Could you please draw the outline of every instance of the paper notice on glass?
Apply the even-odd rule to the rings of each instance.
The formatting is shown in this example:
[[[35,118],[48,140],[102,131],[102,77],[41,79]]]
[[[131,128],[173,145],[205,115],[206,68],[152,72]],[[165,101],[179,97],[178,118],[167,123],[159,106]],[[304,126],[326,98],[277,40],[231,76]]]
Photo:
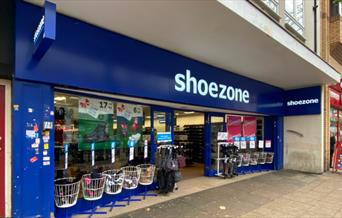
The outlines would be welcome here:
[[[228,133],[226,132],[218,132],[217,140],[226,141],[228,140]]]
[[[266,140],[265,143],[265,148],[271,148],[271,140]]]
[[[134,147],[130,147],[129,150],[129,161],[133,160],[134,158]]]
[[[249,148],[251,149],[255,149],[255,141],[250,141],[249,144]]]
[[[111,149],[111,163],[114,163],[115,161],[115,149],[113,149],[115,148]]]
[[[234,146],[238,147],[240,150],[240,141],[234,141]]]
[[[148,147],[146,144],[144,147],[144,158],[145,160],[148,156]]]
[[[264,148],[264,141],[263,140],[259,140],[258,143],[258,148]]]
[[[241,141],[240,144],[240,149],[247,149],[246,141]]]

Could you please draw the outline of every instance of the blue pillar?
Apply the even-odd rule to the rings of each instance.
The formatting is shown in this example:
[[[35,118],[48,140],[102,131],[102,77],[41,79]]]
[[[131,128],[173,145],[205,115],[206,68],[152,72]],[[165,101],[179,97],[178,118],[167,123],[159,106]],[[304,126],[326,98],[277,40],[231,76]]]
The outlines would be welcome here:
[[[49,141],[45,144],[42,137],[44,128],[43,126],[44,122],[53,122],[53,113],[54,109],[53,94],[53,87],[46,85],[13,80],[13,109],[13,123],[12,170],[13,174],[12,203],[12,212],[13,217],[49,217],[54,211],[54,133],[53,129],[44,131],[45,135],[49,135]],[[47,136],[43,139],[47,141]]]
[[[266,140],[270,140],[272,141],[272,145],[271,149],[266,149],[265,147],[265,151],[270,151],[274,152],[274,170],[278,170],[283,169],[283,154],[284,150],[283,141],[283,117],[279,117],[267,116],[264,119],[264,139]]]
[[[205,116],[204,119],[205,123],[204,124],[204,161],[204,175],[207,176],[213,176],[216,172],[214,174],[214,169],[211,169],[211,138],[210,134],[211,134],[210,115],[209,113],[205,113],[204,116]]]

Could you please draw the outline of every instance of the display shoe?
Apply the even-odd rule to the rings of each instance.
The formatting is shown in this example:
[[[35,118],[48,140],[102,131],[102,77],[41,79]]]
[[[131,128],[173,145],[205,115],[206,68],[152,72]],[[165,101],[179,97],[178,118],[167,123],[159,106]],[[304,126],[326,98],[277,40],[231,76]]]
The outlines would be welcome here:
[[[109,139],[109,137],[106,130],[106,124],[104,123],[99,123],[94,130],[90,133],[83,136],[83,138],[84,142],[89,143],[96,142],[100,142],[105,141]]]

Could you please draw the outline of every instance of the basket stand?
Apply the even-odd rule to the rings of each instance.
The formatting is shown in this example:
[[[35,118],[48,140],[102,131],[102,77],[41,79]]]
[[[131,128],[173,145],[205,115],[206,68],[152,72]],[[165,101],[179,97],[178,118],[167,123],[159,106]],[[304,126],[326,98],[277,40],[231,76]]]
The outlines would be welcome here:
[[[94,202],[91,202],[91,206],[92,208],[90,211],[86,211],[78,213],[78,214],[83,215],[89,215],[88,218],[90,218],[94,215],[108,214],[106,213],[108,212],[102,211],[96,211],[97,209],[96,205],[94,205]]]
[[[142,164],[137,166],[142,169],[142,172],[140,176],[140,179],[144,177],[142,175],[144,170],[146,170],[146,168],[150,168],[153,171],[150,176],[151,177],[151,181],[147,183],[139,182],[141,183],[139,184],[144,186],[144,190],[143,194],[139,194],[135,196],[142,196],[144,200],[145,200],[147,196],[155,197],[158,196],[156,193],[148,193],[147,186],[151,185],[153,182],[155,170],[155,166],[151,164]]]
[[[61,181],[71,181],[75,179],[74,177],[66,177],[68,178],[63,178],[57,179],[56,178],[54,187],[55,195],[55,203],[58,208],[62,208],[64,209],[69,208],[75,205],[76,205],[79,192],[80,188],[80,181],[66,184],[56,184],[56,182]],[[66,218],[69,217],[68,210],[64,210],[64,214]],[[59,194],[63,193],[67,195],[64,196]]]
[[[134,174],[135,178],[136,176],[138,181],[140,177],[141,168],[133,166],[130,165],[128,166],[120,168],[124,171],[125,179],[126,181],[126,176],[130,174]],[[139,198],[132,198],[132,197],[137,195],[132,194],[134,195],[129,194],[129,196],[119,201],[120,202],[127,202],[127,205],[130,205],[130,202],[138,202],[142,200]],[[124,184],[123,188],[128,190],[125,191],[129,191],[135,193],[135,189],[138,187],[133,188],[125,188],[125,181]],[[138,184],[136,185],[138,186]]]
[[[104,206],[101,206],[105,208],[110,208],[109,211],[110,212],[114,209],[112,208],[119,207],[124,207],[127,205],[123,204],[115,204],[118,202],[114,200],[114,201]]]
[[[96,206],[94,200],[91,200],[91,208],[93,208],[89,211],[86,211],[78,213],[79,214],[83,215],[81,214],[89,215],[88,218],[90,218],[94,215],[108,214],[106,213],[108,212],[100,211],[96,211],[97,209],[97,204]],[[87,175],[83,175],[84,178]]]
[[[114,201],[102,207],[106,208],[110,208],[109,211],[110,212],[114,209],[112,208],[119,207],[124,207],[127,205],[123,204],[116,204],[117,202],[115,199]],[[111,175],[106,174],[110,171],[106,171],[103,173],[107,175],[107,177],[111,177]],[[112,195],[119,194],[121,191],[118,193],[114,193],[116,194],[112,193],[114,194]]]

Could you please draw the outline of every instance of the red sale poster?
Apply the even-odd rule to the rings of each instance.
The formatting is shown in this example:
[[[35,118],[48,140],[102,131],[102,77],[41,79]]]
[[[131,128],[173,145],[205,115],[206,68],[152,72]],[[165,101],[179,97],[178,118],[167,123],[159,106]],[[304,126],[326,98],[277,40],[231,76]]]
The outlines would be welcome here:
[[[337,149],[336,147],[333,157],[333,164],[334,162],[333,166],[334,170],[342,170],[342,148],[338,147]]]
[[[228,136],[228,142],[233,142],[233,137],[240,137],[242,133],[242,129],[241,116],[228,116],[227,124]]]
[[[242,128],[243,136],[246,137],[251,137],[256,136],[256,125],[257,127],[256,117],[249,117],[247,116],[243,118],[243,123]]]
[[[330,89],[329,93],[330,99],[330,101],[331,105],[338,106],[340,106],[340,97],[339,93],[335,91]]]

